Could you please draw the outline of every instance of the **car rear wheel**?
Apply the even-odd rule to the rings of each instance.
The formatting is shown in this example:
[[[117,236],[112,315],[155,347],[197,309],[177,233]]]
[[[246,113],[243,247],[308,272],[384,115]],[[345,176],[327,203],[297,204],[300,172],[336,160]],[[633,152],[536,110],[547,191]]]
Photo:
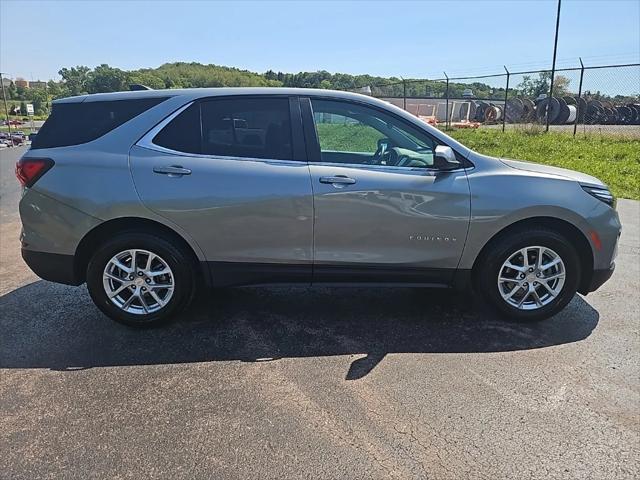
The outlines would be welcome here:
[[[577,290],[580,276],[580,262],[576,250],[563,235],[555,231],[542,228],[535,228],[506,235],[490,246],[480,268],[476,287],[492,306],[507,317],[515,320],[532,321],[545,319],[555,314],[565,307],[574,296]]]
[[[116,321],[127,325],[141,327],[154,326],[168,321],[174,315],[188,306],[193,296],[195,278],[192,259],[189,254],[165,239],[154,234],[143,232],[126,232],[103,244],[90,260],[87,271],[87,286],[94,303],[108,316]]]

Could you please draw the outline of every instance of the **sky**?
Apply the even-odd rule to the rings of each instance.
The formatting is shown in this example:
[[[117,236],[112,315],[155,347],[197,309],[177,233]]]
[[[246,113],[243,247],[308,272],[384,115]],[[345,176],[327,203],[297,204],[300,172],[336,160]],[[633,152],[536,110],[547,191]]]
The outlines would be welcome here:
[[[92,67],[104,63],[127,70],[160,65],[176,61],[211,63],[262,72],[269,70],[288,72],[327,70],[331,72],[412,78],[440,78],[445,70],[449,76],[501,73],[505,64],[511,70],[525,70],[550,67],[552,57],[557,1],[553,0],[455,1],[260,1],[52,1],[0,0],[0,70],[5,76],[38,80],[57,79],[60,68],[81,65]],[[576,66],[580,55],[586,65],[640,62],[640,0],[563,0],[558,47],[558,67]]]

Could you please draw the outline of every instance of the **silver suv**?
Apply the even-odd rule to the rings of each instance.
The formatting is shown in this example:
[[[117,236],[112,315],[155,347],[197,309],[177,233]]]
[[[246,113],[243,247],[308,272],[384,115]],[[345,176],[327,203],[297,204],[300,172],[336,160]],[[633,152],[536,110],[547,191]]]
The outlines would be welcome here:
[[[198,283],[214,287],[280,283],[451,287],[476,292],[506,316],[522,321],[546,318],[562,309],[577,292],[593,292],[612,275],[620,226],[613,196],[600,180],[574,171],[479,155],[403,110],[373,98],[351,93],[308,89],[222,88],[127,92],[81,96],[55,101],[52,113],[15,170],[25,189],[20,205],[23,259],[43,279],[75,285],[86,282],[92,299],[100,309],[115,321],[138,326],[158,324],[188,307]]]

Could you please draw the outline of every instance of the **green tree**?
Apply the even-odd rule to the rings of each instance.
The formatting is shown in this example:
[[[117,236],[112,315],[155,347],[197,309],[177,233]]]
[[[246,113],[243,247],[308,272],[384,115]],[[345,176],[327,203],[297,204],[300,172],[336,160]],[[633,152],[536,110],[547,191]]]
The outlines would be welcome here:
[[[402,96],[404,91],[402,81],[396,77],[387,78],[368,75],[353,75],[341,73],[332,73],[322,70],[311,72],[285,73],[268,70],[263,75],[245,70],[210,64],[206,65],[194,62],[176,62],[164,64],[156,68],[125,71],[103,64],[92,70],[83,66],[64,68],[59,72],[63,80],[57,87],[50,83],[50,94],[52,98],[79,94],[127,90],[130,84],[136,83],[148,86],[154,89],[175,88],[240,86],[276,86],[303,87],[344,90],[353,90],[368,86],[383,86],[375,90],[376,94],[388,96]],[[460,97],[465,88],[471,88],[477,97],[503,98],[505,90],[478,82],[467,84],[450,82],[450,97]],[[407,80],[407,94],[411,96],[421,96],[428,95],[445,96],[445,82],[429,80]],[[548,92],[549,73],[536,78],[527,75],[519,87],[528,95],[534,96]],[[556,94],[567,91],[568,79],[559,75],[556,78]]]
[[[149,87],[153,89],[162,89],[167,88],[167,86],[162,78],[149,71],[139,71],[137,72],[133,72],[128,74],[128,84],[138,84],[143,85]]]
[[[13,100],[17,99],[17,89],[16,85],[12,82],[11,82],[7,89],[7,95],[8,99]]]
[[[73,96],[82,95],[88,93],[88,85],[91,75],[91,68],[84,66],[78,66],[67,69],[65,67],[58,72],[62,79],[65,96]]]
[[[61,98],[64,94],[63,89],[61,84],[52,80],[50,80],[47,84],[47,88],[46,90],[50,98],[54,99],[59,98]]]
[[[530,75],[524,75],[521,83],[516,86],[516,89],[520,95],[535,98],[542,94],[547,95],[549,94],[551,74],[550,72],[540,72],[537,79],[532,78]],[[566,77],[562,75],[556,75],[554,82],[554,97],[560,97],[566,95],[569,93],[568,87],[571,81]]]
[[[27,95],[29,101],[33,104],[34,108],[34,114],[39,115],[48,114],[48,97],[47,92],[43,89],[30,89]]]
[[[21,86],[16,86],[16,93],[14,99],[19,100],[24,100],[25,96],[26,88]]]
[[[554,96],[559,97],[565,96],[570,94],[569,87],[570,79],[565,76],[561,75],[556,75],[554,82]]]
[[[127,73],[117,68],[113,68],[106,64],[103,64],[96,67],[89,75],[86,84],[88,94],[89,93],[95,93],[112,92],[128,90],[128,77]]]

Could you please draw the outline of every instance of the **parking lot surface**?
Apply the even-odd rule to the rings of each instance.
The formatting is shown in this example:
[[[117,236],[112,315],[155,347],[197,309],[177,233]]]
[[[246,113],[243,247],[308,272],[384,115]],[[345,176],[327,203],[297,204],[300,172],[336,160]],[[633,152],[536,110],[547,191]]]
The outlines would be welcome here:
[[[623,229],[616,273],[601,290],[586,297],[577,296],[563,312],[537,325],[508,323],[471,301],[468,294],[412,289],[249,288],[222,290],[201,297],[194,308],[166,328],[138,331],[113,323],[96,310],[84,287],[69,287],[41,281],[22,263],[19,251],[18,185],[13,176],[13,165],[24,149],[0,150],[0,478],[15,479],[56,478],[169,478],[272,479],[293,478],[344,479],[378,478],[481,479],[631,479],[640,476],[640,210],[638,202],[619,201]]]

